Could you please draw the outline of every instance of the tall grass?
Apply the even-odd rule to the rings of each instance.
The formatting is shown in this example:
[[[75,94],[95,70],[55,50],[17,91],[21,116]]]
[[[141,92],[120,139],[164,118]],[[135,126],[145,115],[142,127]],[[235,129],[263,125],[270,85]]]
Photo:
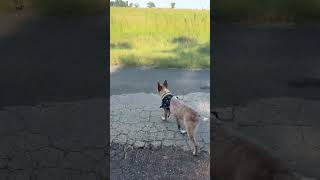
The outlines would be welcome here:
[[[309,21],[320,20],[320,0],[225,0],[221,1],[215,1],[213,5],[214,5],[214,21],[221,22],[236,21],[245,22],[243,21],[254,22],[294,22]]]
[[[201,10],[188,10],[166,9],[153,9],[131,8],[111,8],[110,27],[111,65],[123,65],[172,67],[197,68],[209,67],[210,61],[209,43],[210,35],[210,20],[209,11]],[[207,53],[198,49],[206,49],[204,46],[207,46]]]
[[[159,9],[148,9],[126,8],[111,8],[111,16],[110,20],[111,32],[112,39],[123,38],[123,35],[128,36],[148,36],[154,38],[164,38],[180,36],[186,36],[204,40],[208,39],[210,21],[208,11],[188,10]]]

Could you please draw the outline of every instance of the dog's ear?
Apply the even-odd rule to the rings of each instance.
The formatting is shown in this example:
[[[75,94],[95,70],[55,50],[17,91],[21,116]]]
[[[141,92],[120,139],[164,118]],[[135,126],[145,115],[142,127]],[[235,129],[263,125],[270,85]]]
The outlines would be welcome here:
[[[166,79],[163,84],[164,87],[168,88],[168,83]]]
[[[157,82],[158,88],[158,92],[160,92],[162,88],[162,87],[159,82]]]

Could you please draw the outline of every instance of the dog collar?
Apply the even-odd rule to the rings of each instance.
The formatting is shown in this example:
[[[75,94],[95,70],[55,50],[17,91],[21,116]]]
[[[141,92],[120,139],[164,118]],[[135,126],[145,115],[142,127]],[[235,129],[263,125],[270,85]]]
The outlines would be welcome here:
[[[170,91],[167,92],[160,97],[163,99],[168,95],[172,95]]]

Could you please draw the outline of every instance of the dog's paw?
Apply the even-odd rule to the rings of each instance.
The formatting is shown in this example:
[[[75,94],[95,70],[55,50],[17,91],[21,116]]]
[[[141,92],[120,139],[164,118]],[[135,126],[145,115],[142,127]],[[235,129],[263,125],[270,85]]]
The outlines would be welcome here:
[[[188,132],[185,130],[180,130],[181,135],[182,134],[186,134]]]
[[[197,156],[198,152],[198,147],[197,145],[193,151],[193,156]]]

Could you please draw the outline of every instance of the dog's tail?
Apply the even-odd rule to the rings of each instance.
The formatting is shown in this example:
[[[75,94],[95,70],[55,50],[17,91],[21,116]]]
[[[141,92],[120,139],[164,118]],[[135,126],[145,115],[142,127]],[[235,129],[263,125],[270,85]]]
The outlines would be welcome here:
[[[198,114],[198,118],[196,118],[200,121],[208,121],[210,119],[200,114]]]
[[[199,119],[203,121],[208,121],[210,119],[201,115],[198,115]]]

